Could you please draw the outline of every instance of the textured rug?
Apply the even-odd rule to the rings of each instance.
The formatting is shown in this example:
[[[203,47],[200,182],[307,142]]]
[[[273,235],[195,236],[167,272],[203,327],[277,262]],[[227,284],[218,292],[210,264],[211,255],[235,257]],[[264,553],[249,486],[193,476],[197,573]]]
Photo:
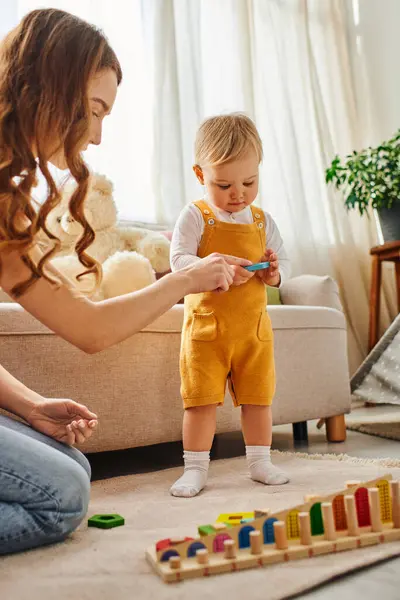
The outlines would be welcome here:
[[[396,440],[400,440],[400,410],[391,406],[389,407],[381,406],[370,408],[372,414],[370,416],[365,414],[357,416],[357,410],[346,417],[346,427],[347,429],[379,437]]]
[[[274,462],[290,473],[291,483],[278,487],[266,487],[248,480],[244,458],[215,461],[211,464],[209,484],[201,495],[193,499],[171,498],[167,489],[180,473],[180,468],[107,480],[94,483],[89,514],[102,513],[119,513],[127,519],[125,526],[110,530],[88,529],[86,523],[63,544],[3,558],[0,562],[0,597],[5,600],[124,600],[132,599],[148,600],[205,600],[213,598],[276,600],[290,597],[350,571],[400,554],[400,542],[363,548],[357,550],[206,578],[189,580],[178,584],[164,584],[154,573],[145,559],[145,549],[164,537],[196,534],[196,525],[214,521],[220,513],[252,510],[257,507],[268,507],[273,511],[301,503],[305,494],[332,492],[343,488],[346,480],[367,480],[391,473],[395,479],[400,479],[400,460],[385,459],[373,461],[333,455],[307,455],[274,452]]]

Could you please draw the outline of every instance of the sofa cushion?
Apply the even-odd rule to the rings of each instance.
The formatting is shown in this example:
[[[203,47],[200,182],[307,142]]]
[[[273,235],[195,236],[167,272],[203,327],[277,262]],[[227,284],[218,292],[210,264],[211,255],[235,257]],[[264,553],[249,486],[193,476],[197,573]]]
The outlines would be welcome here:
[[[280,296],[280,289],[275,287],[269,286],[267,284],[267,290],[268,306],[276,305],[280,305],[282,304]]]
[[[346,329],[344,314],[335,309],[323,307],[295,306],[281,306],[270,306],[268,309],[274,329],[313,329],[317,328],[338,329]],[[0,335],[33,335],[37,334],[54,335],[51,331],[39,322],[22,308],[18,303],[2,303],[0,307]],[[183,320],[183,305],[177,304],[142,331],[153,332],[180,333]]]
[[[339,288],[336,281],[331,276],[320,276],[307,274],[291,278],[282,285],[280,289],[280,294],[283,304],[288,305],[325,306],[337,309],[341,311],[342,307],[340,299]]]

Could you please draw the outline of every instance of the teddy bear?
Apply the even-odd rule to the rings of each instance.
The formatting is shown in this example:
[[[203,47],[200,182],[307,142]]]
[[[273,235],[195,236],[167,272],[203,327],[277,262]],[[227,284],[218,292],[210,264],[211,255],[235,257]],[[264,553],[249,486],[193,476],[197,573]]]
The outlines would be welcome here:
[[[48,228],[60,241],[60,247],[55,258],[50,261],[58,270],[72,281],[85,294],[95,300],[101,300],[141,289],[157,280],[155,273],[164,273],[170,269],[169,256],[170,242],[163,234],[138,227],[120,226],[117,222],[118,216],[113,194],[113,184],[105,176],[95,173],[90,176],[88,191],[84,206],[85,217],[95,232],[95,239],[85,252],[102,264],[103,278],[100,287],[95,290],[95,275],[86,275],[78,280],[75,278],[85,270],[75,254],[75,246],[82,233],[82,226],[73,219],[69,211],[69,200],[77,184],[69,182],[64,185],[61,191],[61,201],[48,215],[46,222]]]

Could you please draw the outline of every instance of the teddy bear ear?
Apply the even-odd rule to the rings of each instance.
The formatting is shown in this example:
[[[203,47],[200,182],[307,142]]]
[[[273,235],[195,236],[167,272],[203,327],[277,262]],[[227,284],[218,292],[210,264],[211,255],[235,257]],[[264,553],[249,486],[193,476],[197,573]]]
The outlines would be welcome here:
[[[91,183],[94,190],[103,195],[108,196],[112,194],[113,190],[113,186],[112,182],[103,175],[101,174],[95,173],[92,175],[92,179]]]

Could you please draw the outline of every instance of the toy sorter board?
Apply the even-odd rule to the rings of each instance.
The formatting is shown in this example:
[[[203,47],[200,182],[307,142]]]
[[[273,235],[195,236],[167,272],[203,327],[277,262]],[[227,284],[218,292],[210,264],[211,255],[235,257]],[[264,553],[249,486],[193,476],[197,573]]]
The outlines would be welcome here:
[[[168,560],[161,560],[167,548],[157,551],[155,545],[146,551],[146,557],[154,569],[165,582],[175,582],[190,578],[230,572],[251,568],[259,568],[270,564],[314,557],[319,555],[357,549],[361,547],[400,540],[400,525],[394,528],[392,509],[392,502],[389,483],[392,478],[390,474],[368,482],[357,482],[344,490],[323,496],[314,495],[307,498],[304,504],[256,518],[250,523],[229,526],[224,533],[234,540],[237,547],[234,558],[226,558],[223,551],[215,551],[214,541],[221,532],[217,529],[214,533],[202,536],[169,546],[169,551],[173,551],[181,557],[179,568],[174,568]],[[316,535],[312,533],[312,543],[308,545],[300,544],[297,513],[309,511],[322,503],[332,503],[335,511],[335,541],[326,540],[324,531]],[[260,553],[253,554],[250,547],[241,548],[239,542],[241,529],[250,528],[263,532],[266,521],[270,523],[277,521],[285,521],[288,547],[284,549],[277,549],[275,543],[266,543],[264,534]],[[344,496],[354,495],[357,501],[359,530],[358,535],[349,535],[346,522],[341,505]],[[368,498],[368,488],[378,488],[381,530],[372,532],[370,509]],[[209,552],[206,564],[199,564],[195,555],[188,557],[188,551],[191,545],[201,543]],[[400,512],[398,501],[396,511]],[[362,525],[362,519],[369,524]]]

